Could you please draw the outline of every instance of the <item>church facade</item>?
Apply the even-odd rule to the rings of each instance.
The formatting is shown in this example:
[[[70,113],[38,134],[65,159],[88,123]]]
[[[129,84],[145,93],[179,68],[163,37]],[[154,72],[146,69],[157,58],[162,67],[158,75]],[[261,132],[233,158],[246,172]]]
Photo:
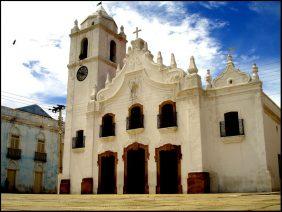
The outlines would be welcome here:
[[[60,186],[59,192],[72,194],[105,193],[131,194],[136,193],[193,193],[274,191],[280,188],[279,168],[280,152],[280,108],[263,92],[257,66],[253,64],[251,76],[235,67],[231,55],[227,57],[226,68],[213,80],[208,69],[206,77],[206,87],[202,86],[202,82],[196,64],[195,59],[191,56],[188,72],[178,68],[173,53],[171,57],[171,64],[167,66],[163,64],[161,53],[159,52],[155,61],[146,41],[137,37],[126,50],[126,37],[122,25],[119,31],[113,18],[111,18],[101,5],[96,12],[86,18],[79,28],[76,20],[70,35],[71,42],[69,63],[66,116],[62,174],[59,178]]]

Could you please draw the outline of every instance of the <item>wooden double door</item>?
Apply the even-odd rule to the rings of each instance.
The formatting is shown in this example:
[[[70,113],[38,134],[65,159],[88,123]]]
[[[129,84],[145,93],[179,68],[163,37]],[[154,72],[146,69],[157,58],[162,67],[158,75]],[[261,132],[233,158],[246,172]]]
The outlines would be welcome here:
[[[41,193],[42,191],[42,180],[43,176],[41,171],[35,171],[34,176],[34,193]]]
[[[148,181],[148,162],[149,156],[148,149],[148,145],[144,145],[136,142],[123,149],[125,150],[124,151],[123,157],[124,163],[124,184],[123,193],[128,194],[148,194],[149,192]]]
[[[7,172],[7,180],[6,184],[7,188],[7,192],[14,192],[15,190],[16,174],[16,170],[12,169],[8,169]]]
[[[165,145],[155,149],[155,158],[157,165],[157,182],[156,193],[163,194],[173,194],[182,193],[181,176],[181,149],[180,145],[177,145],[167,144]]]
[[[117,192],[116,178],[117,172],[116,168],[117,160],[117,153],[115,152],[107,151],[98,155],[99,177],[98,182],[98,194],[116,194]]]

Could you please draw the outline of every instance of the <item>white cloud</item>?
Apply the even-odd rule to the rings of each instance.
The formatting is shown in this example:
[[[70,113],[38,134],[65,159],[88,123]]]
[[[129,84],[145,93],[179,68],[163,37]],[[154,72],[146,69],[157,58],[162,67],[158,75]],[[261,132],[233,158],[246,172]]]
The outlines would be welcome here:
[[[220,7],[224,6],[228,3],[227,2],[213,1],[209,1],[205,2],[200,2],[200,4],[206,8],[211,10],[212,9],[216,9]]]
[[[66,95],[67,83],[67,68],[70,42],[69,35],[75,19],[80,23],[89,15],[95,12],[97,2],[2,2],[1,5],[2,16],[1,21],[2,37],[1,44],[1,67],[2,71],[1,86],[2,91],[5,91],[28,97],[33,97],[35,93],[42,93],[55,96]],[[137,25],[141,30],[140,37],[147,41],[152,54],[156,55],[161,50],[165,65],[169,65],[170,59],[170,54],[174,53],[179,67],[187,70],[190,56],[194,55],[203,82],[206,70],[210,68],[211,72],[224,68],[225,58],[221,49],[221,42],[212,37],[211,31],[215,28],[226,27],[228,23],[222,20],[210,20],[197,14],[191,14],[186,11],[182,2],[142,2],[103,2],[103,5],[110,15],[112,15],[118,26],[124,25],[126,35],[127,33],[128,46],[135,37],[132,33]],[[36,67],[37,72],[41,67],[44,67],[51,73],[42,80],[34,78],[31,72],[22,64],[32,60],[38,60],[39,64]],[[18,103],[4,100],[2,104],[13,107],[23,106],[23,103]],[[12,45],[13,39],[17,40],[15,45]],[[214,3],[209,4],[216,7]],[[61,48],[55,46],[59,44]]]

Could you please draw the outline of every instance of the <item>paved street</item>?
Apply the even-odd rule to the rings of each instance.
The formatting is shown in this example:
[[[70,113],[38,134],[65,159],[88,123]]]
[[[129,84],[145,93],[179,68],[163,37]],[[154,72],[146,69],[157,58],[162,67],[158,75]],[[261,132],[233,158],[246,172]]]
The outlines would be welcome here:
[[[41,195],[31,194],[1,194],[2,203],[1,206],[1,210],[280,210],[280,192],[273,192],[271,193],[236,193],[214,194],[199,194],[163,195],[158,195],[154,194],[148,195],[65,195],[45,194]]]

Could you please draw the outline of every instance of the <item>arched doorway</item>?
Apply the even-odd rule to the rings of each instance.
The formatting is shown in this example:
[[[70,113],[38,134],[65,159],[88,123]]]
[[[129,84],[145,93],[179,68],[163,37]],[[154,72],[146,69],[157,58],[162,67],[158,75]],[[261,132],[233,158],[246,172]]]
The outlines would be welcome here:
[[[181,165],[180,161],[182,156],[181,153],[181,147],[182,146],[178,145],[167,144],[155,149],[155,158],[157,165],[157,182],[156,193],[165,194],[173,194],[182,193],[181,176]]]
[[[148,146],[149,145],[144,145],[136,142],[123,149],[125,150],[124,151],[123,157],[124,163],[124,184],[123,193],[126,194],[148,194],[149,192],[148,181],[148,165],[147,160],[149,159]]]
[[[116,166],[118,160],[117,157],[117,152],[107,151],[98,155],[99,177],[98,182],[98,194],[117,194],[116,177],[117,173]]]

